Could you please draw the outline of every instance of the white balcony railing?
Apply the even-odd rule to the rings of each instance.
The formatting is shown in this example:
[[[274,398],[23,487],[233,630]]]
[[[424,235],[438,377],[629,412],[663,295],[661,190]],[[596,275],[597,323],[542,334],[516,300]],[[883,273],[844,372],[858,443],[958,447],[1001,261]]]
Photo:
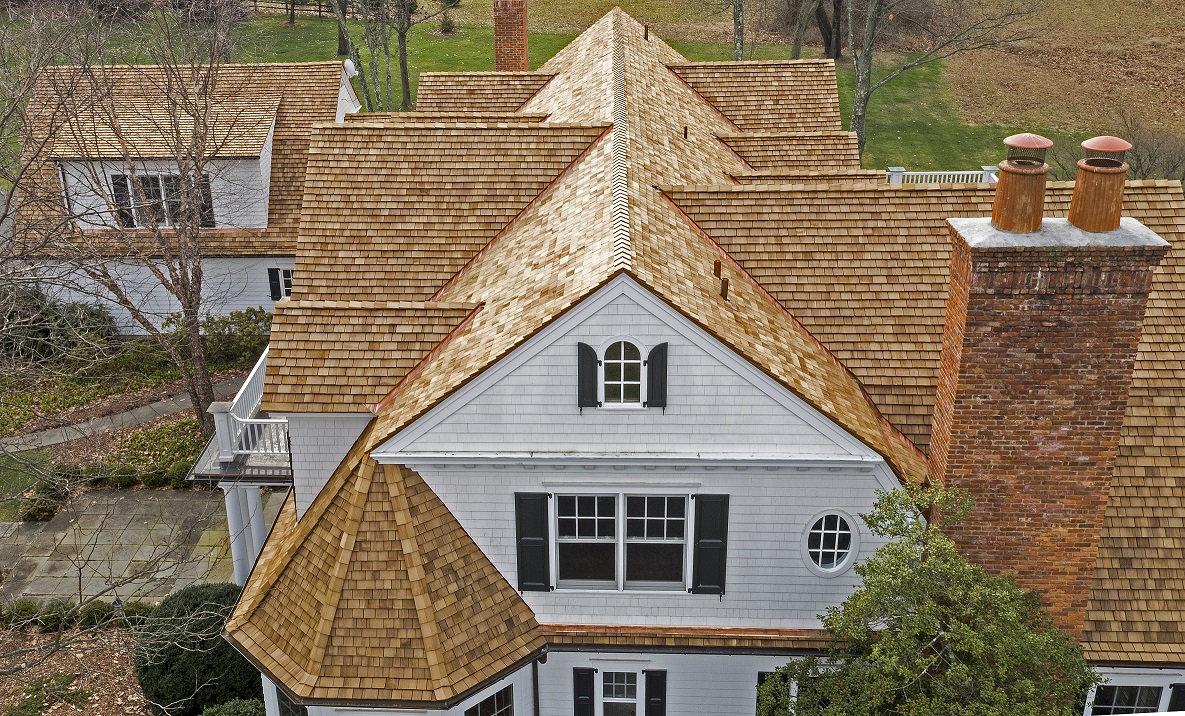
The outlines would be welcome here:
[[[977,171],[952,171],[914,172],[908,171],[903,167],[890,167],[886,173],[886,177],[889,184],[893,185],[909,183],[997,183],[998,166],[984,165]]]
[[[268,350],[265,350],[237,394],[233,401],[212,404],[209,411],[215,418],[219,462],[230,462],[238,456],[263,455],[287,455],[289,451],[287,419],[257,417],[262,398]]]

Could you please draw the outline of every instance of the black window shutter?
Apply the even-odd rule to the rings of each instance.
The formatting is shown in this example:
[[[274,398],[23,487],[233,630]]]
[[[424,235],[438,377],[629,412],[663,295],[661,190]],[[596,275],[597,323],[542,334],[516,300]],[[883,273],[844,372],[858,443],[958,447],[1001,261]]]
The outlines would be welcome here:
[[[547,493],[516,493],[515,498],[517,557],[517,562],[520,591],[551,591],[550,577]]]
[[[695,524],[692,592],[699,594],[725,594],[725,577],[728,511],[728,495],[701,495],[695,495]]]
[[[591,668],[573,668],[574,696],[574,716],[595,716],[594,681],[595,670]]]
[[[596,352],[590,345],[583,343],[578,343],[578,408],[599,407],[597,399],[597,372],[598,360]]]
[[[1167,709],[1169,711],[1176,711],[1185,710],[1185,684],[1172,684],[1170,688],[1170,697]]]
[[[666,716],[666,698],[667,672],[663,670],[645,670],[645,716]]]
[[[272,300],[278,300],[283,297],[281,277],[281,270],[278,268],[268,268],[268,275]]]
[[[120,226],[126,228],[130,228],[135,226],[134,216],[132,212],[131,191],[128,176],[119,174],[111,175],[112,199],[115,206],[117,219]]]
[[[652,348],[648,355],[647,362],[647,407],[662,408],[667,408],[667,367],[668,343],[663,343]]]
[[[202,175],[199,186],[200,196],[200,228],[215,228],[215,221],[210,180],[207,175]]]

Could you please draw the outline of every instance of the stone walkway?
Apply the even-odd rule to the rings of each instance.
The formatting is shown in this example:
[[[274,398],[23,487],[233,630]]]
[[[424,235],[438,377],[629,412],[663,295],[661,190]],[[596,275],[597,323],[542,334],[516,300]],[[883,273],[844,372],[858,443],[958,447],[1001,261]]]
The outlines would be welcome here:
[[[85,422],[21,436],[0,438],[0,452],[16,453],[26,450],[46,447],[102,433],[118,430],[148,422],[161,416],[175,414],[191,409],[192,402],[187,394],[181,394],[121,413],[95,418]],[[213,385],[215,395],[222,397],[235,395],[247,376],[242,375]]]
[[[193,490],[123,490],[103,489],[83,493],[47,523],[0,523],[0,568],[5,576],[0,585],[0,602],[26,596],[42,601],[54,598],[78,600],[80,595],[153,601],[192,583],[211,581],[231,581],[233,570],[221,491]],[[264,509],[269,526],[280,509],[284,492],[265,494]]]

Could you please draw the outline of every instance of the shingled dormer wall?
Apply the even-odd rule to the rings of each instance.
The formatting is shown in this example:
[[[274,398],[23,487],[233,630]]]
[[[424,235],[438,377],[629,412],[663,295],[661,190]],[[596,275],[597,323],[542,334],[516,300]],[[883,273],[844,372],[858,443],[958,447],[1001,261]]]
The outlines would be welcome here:
[[[930,454],[930,478],[966,487],[978,500],[971,518],[951,530],[967,559],[994,572],[1014,572],[1021,586],[1040,589],[1057,625],[1071,634],[1081,634],[1144,311],[1154,271],[1169,245],[1134,219],[1125,219],[1119,230],[1089,234],[1059,219],[1047,219],[1035,233],[1015,233],[996,228],[985,219],[951,219],[951,277]]]

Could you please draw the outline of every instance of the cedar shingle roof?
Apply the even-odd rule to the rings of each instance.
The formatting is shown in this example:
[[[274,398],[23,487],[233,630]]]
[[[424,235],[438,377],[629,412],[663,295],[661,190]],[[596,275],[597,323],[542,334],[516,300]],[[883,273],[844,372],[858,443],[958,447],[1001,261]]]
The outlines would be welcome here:
[[[301,227],[293,297],[300,300],[426,301],[605,131],[604,126],[542,124],[538,122],[453,124],[446,127],[437,122],[399,124],[358,122],[319,127],[309,154],[304,217]]]
[[[718,110],[742,131],[808,132],[838,132],[842,130],[833,60],[790,60],[778,61],[704,63],[671,63],[671,70]]]
[[[268,391],[260,408],[267,412],[329,412],[363,410],[367,404],[377,402],[478,307],[472,305],[433,303],[381,303],[357,301],[284,301],[276,303],[266,374]]]
[[[490,678],[525,663],[545,646],[533,614],[418,474],[405,468],[378,465],[365,454],[366,431],[300,521],[296,522],[294,498],[290,495],[225,630],[226,637],[277,683],[298,700],[342,702],[371,706],[450,705],[485,685]]]
[[[495,571],[414,472],[371,465],[367,454],[614,277],[628,275],[884,456],[902,479],[922,479],[928,435],[945,302],[949,247],[945,219],[989,214],[993,189],[985,185],[877,187],[849,159],[836,160],[837,173],[825,176],[779,160],[773,135],[821,130],[820,142],[841,137],[831,63],[689,64],[617,9],[583,34],[534,74],[539,85],[519,108],[535,121],[509,121],[506,78],[462,80],[466,98],[455,106],[490,114],[449,123],[433,110],[419,117],[319,128],[310,164],[295,300],[281,311],[273,338],[292,356],[310,352],[331,357],[335,409],[359,408],[386,386],[372,423],[299,524],[274,532],[227,631],[240,648],[304,698],[380,698],[436,705],[472,687],[473,679],[511,668],[542,643],[620,648],[818,648],[814,633],[740,634],[673,629],[648,632],[537,624],[523,616],[500,632],[481,632],[462,609],[399,609],[423,580],[404,532],[380,531],[381,520],[448,545],[482,586],[470,603],[479,614],[530,614],[512,589],[496,586]],[[1185,548],[1185,475],[1172,446],[1185,428],[1170,387],[1185,384],[1173,361],[1185,348],[1185,322],[1176,317],[1185,255],[1185,206],[1176,183],[1134,181],[1129,190],[1128,211],[1181,248],[1160,266],[1149,308],[1089,617],[1087,641],[1094,659],[1132,660],[1140,644],[1155,641],[1160,622],[1185,610],[1185,595],[1157,571],[1158,559]],[[380,350],[402,351],[403,363],[350,380],[347,360],[385,326],[404,326],[410,338],[392,337]],[[265,408],[280,409],[309,377],[293,363],[270,377]],[[371,669],[373,630],[403,637],[398,670]],[[361,561],[386,578],[387,598],[372,580],[347,578],[358,549]],[[447,633],[469,640],[469,653],[436,651],[431,634]],[[295,329],[320,319],[345,322],[366,317],[376,328]],[[765,171],[755,171],[718,137],[768,157]],[[1052,214],[1065,214],[1068,186],[1053,185],[1046,204]],[[340,606],[383,598],[392,605],[370,616]],[[429,515],[399,503],[397,486],[434,506]],[[284,610],[293,603],[330,606],[295,619]],[[718,259],[731,283],[727,301],[711,268]],[[1164,584],[1154,605],[1136,602],[1148,584]],[[1161,648],[1164,661],[1183,661],[1179,642]],[[360,656],[329,649],[348,641],[360,646]],[[455,679],[432,669],[437,652]],[[747,145],[739,135],[768,132]],[[428,320],[425,310],[453,308]],[[341,309],[347,299],[373,301]],[[308,575],[331,574],[313,586]],[[795,176],[792,186],[768,185]]]
[[[826,171],[831,169],[860,170],[860,158],[856,134],[852,132],[750,132],[743,134],[725,135],[720,138],[741,156],[743,160],[756,171]]]
[[[416,103],[418,112],[434,112],[459,114],[476,111],[489,112],[515,112],[545,85],[550,78],[548,74],[541,72],[436,72],[420,74]]]
[[[224,156],[260,156],[257,147],[269,129],[273,131],[267,229],[226,228],[203,232],[203,255],[293,255],[302,202],[310,129],[314,123],[332,121],[336,115],[343,67],[337,62],[250,65],[228,64],[219,66],[215,95],[225,110],[215,114],[225,120],[214,125],[214,138],[225,150]],[[159,67],[148,66],[100,67],[97,78],[73,68],[58,68],[42,76],[30,112],[41,119],[47,133],[53,126],[68,132],[71,126],[88,128],[86,134],[99,133],[104,153],[118,145],[115,135],[125,136],[131,156],[171,156],[168,144],[157,131],[170,132],[169,126],[186,125],[185,113],[163,99],[166,82]],[[153,250],[150,232],[93,232],[78,241],[94,243],[106,253],[120,255]],[[55,166],[44,152],[37,157],[45,186],[60,196],[61,186]],[[56,156],[78,155],[79,144],[87,148],[87,141],[71,142],[69,133],[51,147]],[[98,112],[95,107],[105,104],[120,109],[118,133],[109,121],[110,111]],[[59,98],[66,98],[64,107],[58,106]],[[30,221],[46,221],[42,218],[25,217]],[[47,210],[61,213],[60,205]],[[83,124],[70,124],[70,117]]]

